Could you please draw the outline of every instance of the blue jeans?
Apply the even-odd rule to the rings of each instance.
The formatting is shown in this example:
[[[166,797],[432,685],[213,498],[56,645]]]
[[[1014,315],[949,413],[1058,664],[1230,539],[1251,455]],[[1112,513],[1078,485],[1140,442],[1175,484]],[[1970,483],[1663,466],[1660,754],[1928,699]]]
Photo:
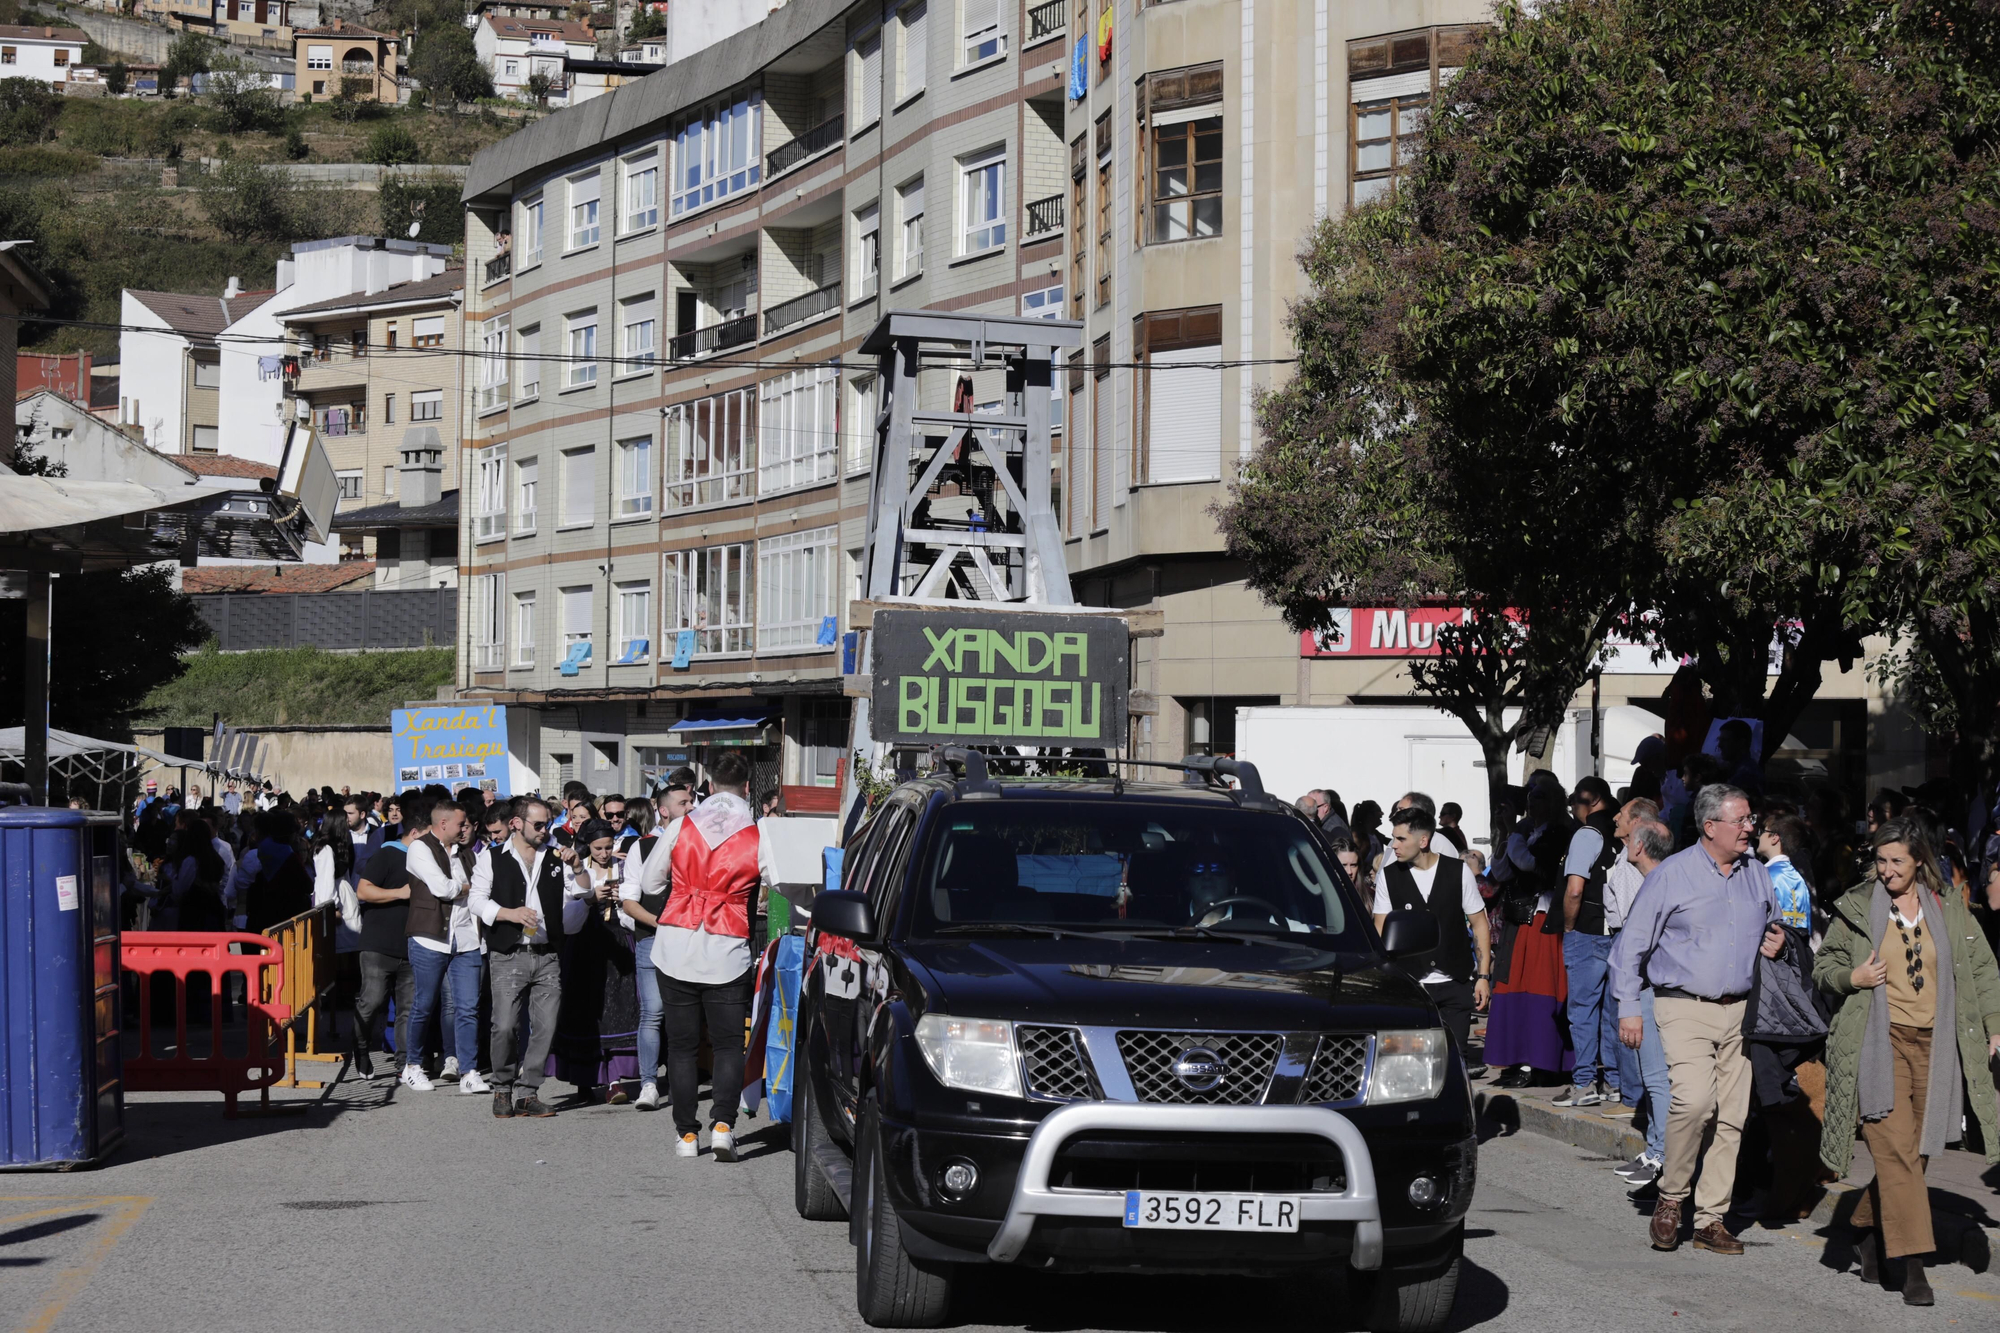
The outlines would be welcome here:
[[[440,1010],[441,992],[448,984],[453,1004],[451,1030],[442,1043],[445,1053],[457,1057],[461,1074],[477,1069],[479,996],[485,956],[475,951],[446,954],[412,942],[409,949],[409,958],[414,976],[414,993],[409,1027],[410,1049],[403,1053],[405,1064],[421,1064],[423,1048],[431,1020]]]
[[[637,1037],[639,1074],[642,1084],[656,1083],[662,1043],[664,1010],[660,993],[660,973],[649,961],[653,936],[635,939],[635,955],[640,1019]]]
[[[1580,1089],[1593,1086],[1601,1076],[1615,1074],[1616,1010],[1609,993],[1608,960],[1615,937],[1568,931],[1562,937],[1568,985],[1567,1014],[1575,1057],[1573,1084]]]
[[[1667,1116],[1671,1100],[1669,1071],[1654,1013],[1654,991],[1648,987],[1641,990],[1644,1029],[1641,1047],[1637,1053],[1641,1081],[1645,1090],[1646,1112],[1646,1152],[1656,1160],[1664,1162]]]

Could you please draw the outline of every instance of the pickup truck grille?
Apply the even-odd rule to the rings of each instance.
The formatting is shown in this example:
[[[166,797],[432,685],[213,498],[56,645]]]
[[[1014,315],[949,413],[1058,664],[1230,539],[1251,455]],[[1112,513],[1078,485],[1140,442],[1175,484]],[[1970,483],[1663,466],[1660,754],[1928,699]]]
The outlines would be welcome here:
[[[1168,1032],[1120,1030],[1116,1041],[1138,1099],[1142,1102],[1245,1105],[1262,1103],[1284,1043],[1282,1037],[1270,1033]],[[1207,1078],[1184,1079],[1174,1071],[1184,1054],[1198,1048],[1218,1058],[1226,1070],[1214,1082]]]
[[[1017,1029],[1016,1038],[1025,1068],[1027,1092],[1032,1096],[1069,1100],[1096,1097],[1088,1065],[1075,1030],[1070,1028],[1024,1026]]]
[[[1361,1095],[1368,1053],[1368,1038],[1360,1035],[1327,1035],[1321,1039],[1315,1062],[1298,1101],[1311,1104],[1350,1102]]]

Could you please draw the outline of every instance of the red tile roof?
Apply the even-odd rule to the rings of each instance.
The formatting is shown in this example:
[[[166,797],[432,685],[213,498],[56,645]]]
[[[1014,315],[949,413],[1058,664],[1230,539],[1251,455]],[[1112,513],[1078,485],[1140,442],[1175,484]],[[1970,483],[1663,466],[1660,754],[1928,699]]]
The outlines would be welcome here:
[[[595,38],[590,29],[581,23],[566,19],[500,16],[486,14],[481,17],[501,35],[524,40],[531,34],[539,33],[557,36],[568,42],[594,44]]]
[[[205,342],[260,306],[274,294],[273,290],[246,292],[226,301],[221,297],[127,289],[128,293],[157,315],[174,331]]]
[[[376,568],[374,561],[346,561],[335,564],[282,564],[270,566],[207,566],[182,570],[182,589],[189,595],[226,593],[253,594],[321,593],[338,590],[358,582],[371,582]]]
[[[0,25],[0,36],[10,40],[50,40],[73,44],[84,44],[90,39],[81,29],[63,27]]]
[[[190,454],[172,455],[174,461],[199,475],[251,479],[275,479],[279,471],[274,467],[238,457],[218,454]]]

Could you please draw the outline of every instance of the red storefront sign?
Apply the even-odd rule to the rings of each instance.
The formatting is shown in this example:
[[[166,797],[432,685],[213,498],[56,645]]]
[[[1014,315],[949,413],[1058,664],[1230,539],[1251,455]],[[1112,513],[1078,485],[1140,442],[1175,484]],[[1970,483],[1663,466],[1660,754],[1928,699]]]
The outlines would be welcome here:
[[[1443,626],[1463,623],[1468,611],[1462,607],[1330,607],[1331,628],[1304,632],[1300,636],[1300,656],[1307,658],[1399,658],[1437,655],[1437,631]]]

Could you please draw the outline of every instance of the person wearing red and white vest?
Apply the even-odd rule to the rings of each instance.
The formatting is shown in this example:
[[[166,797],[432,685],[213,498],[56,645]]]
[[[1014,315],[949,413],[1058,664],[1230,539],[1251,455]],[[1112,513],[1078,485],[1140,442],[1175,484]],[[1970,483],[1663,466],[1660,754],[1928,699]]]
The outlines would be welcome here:
[[[761,885],[770,883],[769,862],[748,797],[749,764],[732,750],[719,758],[710,771],[712,795],[663,831],[648,856],[641,877],[641,893],[667,892],[649,957],[659,974],[667,1037],[670,1096],[677,1136],[676,1155],[698,1156],[698,1079],[696,1058],[704,1016],[713,1048],[711,1150],[718,1162],[736,1161],[733,1126],[740,1099],[745,1055],[744,1034],[755,970],[751,944]]]

